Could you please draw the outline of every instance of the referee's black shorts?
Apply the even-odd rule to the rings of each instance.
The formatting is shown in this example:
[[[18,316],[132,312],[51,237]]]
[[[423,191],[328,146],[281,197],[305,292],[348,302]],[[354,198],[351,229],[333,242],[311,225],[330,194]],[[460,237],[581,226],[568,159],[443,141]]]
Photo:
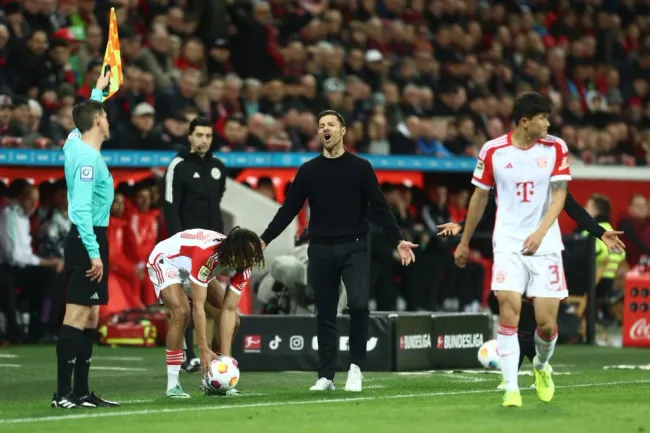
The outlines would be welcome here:
[[[86,272],[91,268],[91,262],[87,251],[76,228],[73,224],[65,242],[64,255],[67,296],[66,303],[88,306],[99,305],[106,305],[108,301],[109,250],[106,227],[93,227],[99,247],[100,255],[103,265],[103,275],[100,282],[92,281],[86,276]]]

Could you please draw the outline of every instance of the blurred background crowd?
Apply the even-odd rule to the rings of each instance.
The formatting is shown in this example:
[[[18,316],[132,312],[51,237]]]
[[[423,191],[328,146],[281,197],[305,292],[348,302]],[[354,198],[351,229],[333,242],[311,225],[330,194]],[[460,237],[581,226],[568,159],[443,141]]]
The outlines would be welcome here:
[[[434,157],[475,156],[485,141],[508,131],[515,94],[529,89],[542,92],[553,101],[552,132],[568,142],[574,164],[648,165],[650,154],[650,0],[530,0],[489,2],[476,0],[254,0],[4,0],[0,20],[0,148],[60,148],[73,127],[71,112],[74,103],[88,98],[101,69],[106,40],[109,7],[116,7],[124,75],[124,86],[105,105],[112,131],[103,149],[186,151],[189,121],[203,115],[215,124],[215,152],[318,152],[314,114],[325,108],[341,111],[349,126],[345,141],[348,151],[377,154],[404,154]],[[385,183],[382,188],[404,233],[421,245],[416,266],[401,269],[380,232],[372,232],[373,308],[381,309],[477,311],[483,308],[482,297],[491,256],[488,223],[473,245],[472,262],[464,271],[453,266],[453,240],[438,239],[436,224],[463,220],[471,191],[442,185],[420,189]],[[111,275],[131,288],[118,303],[136,308],[157,303],[144,272],[144,261],[156,242],[167,235],[161,212],[161,179],[153,179],[133,185],[119,185],[110,215]],[[60,283],[64,236],[69,229],[65,183],[59,181],[33,186],[21,178],[0,185],[0,208],[14,206],[28,230],[33,252],[29,265],[46,269],[54,282]],[[0,300],[8,339],[49,338],[60,318],[57,286],[42,286],[33,274],[11,272],[22,264],[5,247],[0,258]],[[627,264],[634,266],[650,249],[650,215],[646,196],[634,195],[628,208],[593,216],[626,226]],[[260,178],[249,187],[277,202],[273,178]],[[10,239],[11,224],[0,225],[0,239]]]
[[[514,95],[532,88],[549,96],[555,105],[551,131],[567,140],[576,163],[647,165],[650,155],[650,25],[648,0],[530,0],[490,2],[475,0],[220,0],[202,1],[180,0],[5,0],[0,28],[0,126],[3,147],[59,147],[72,127],[70,111],[75,101],[86,98],[100,70],[105,46],[109,6],[116,7],[125,77],[121,93],[106,104],[114,134],[106,149],[171,150],[183,147],[188,120],[200,113],[213,120],[219,135],[213,146],[220,151],[313,151],[318,147],[314,129],[314,113],[326,107],[342,111],[350,126],[346,139],[349,150],[376,154],[475,155],[486,140],[503,134],[509,127]]]

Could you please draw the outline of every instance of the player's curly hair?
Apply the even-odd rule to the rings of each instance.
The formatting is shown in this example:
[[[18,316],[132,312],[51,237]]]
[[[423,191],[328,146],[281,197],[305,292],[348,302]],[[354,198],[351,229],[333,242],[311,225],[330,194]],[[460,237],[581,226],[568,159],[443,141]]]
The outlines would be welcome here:
[[[253,267],[262,268],[266,267],[261,241],[257,234],[253,231],[235,226],[222,241],[219,246],[219,263],[223,266],[240,270]]]

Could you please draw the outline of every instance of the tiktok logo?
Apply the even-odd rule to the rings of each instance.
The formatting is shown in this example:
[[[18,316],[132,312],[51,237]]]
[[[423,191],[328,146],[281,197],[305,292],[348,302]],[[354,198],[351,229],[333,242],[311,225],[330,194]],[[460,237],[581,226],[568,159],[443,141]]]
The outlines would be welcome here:
[[[520,182],[516,183],[516,195],[522,198],[521,202],[530,202],[530,196],[534,194],[534,182],[530,181]]]

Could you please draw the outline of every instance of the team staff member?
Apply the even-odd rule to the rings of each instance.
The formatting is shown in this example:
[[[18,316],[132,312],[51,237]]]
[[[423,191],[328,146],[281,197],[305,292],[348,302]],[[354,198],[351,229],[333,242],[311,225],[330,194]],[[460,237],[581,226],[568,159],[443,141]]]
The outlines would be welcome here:
[[[90,100],[76,105],[73,109],[73,120],[77,128],[68,135],[63,149],[65,157],[64,167],[66,183],[68,187],[68,211],[72,226],[65,243],[64,256],[67,290],[66,312],[57,343],[58,387],[50,406],[67,409],[86,407],[106,407],[119,406],[114,402],[108,401],[89,391],[88,380],[95,331],[98,323],[99,306],[108,304],[108,245],[106,232],[109,221],[109,215],[114,195],[113,179],[100,152],[102,143],[109,138],[109,124],[101,102],[104,88],[108,87],[110,72],[98,78]],[[71,386],[71,377],[74,370],[74,390]]]
[[[366,346],[368,330],[369,260],[366,237],[368,233],[368,207],[372,208],[373,219],[380,225],[399,253],[403,265],[409,265],[415,258],[412,248],[418,245],[404,241],[391,211],[381,191],[375,174],[369,162],[345,150],[343,140],[346,130],[344,119],[336,111],[328,110],[318,114],[317,125],[319,137],[323,146],[323,153],[302,165],[298,171],[284,203],[261,237],[265,247],[284,230],[302,208],[305,200],[309,200],[310,210],[309,232],[311,237],[309,249],[308,279],[315,292],[319,362],[318,381],[310,389],[314,391],[335,390],[334,379],[337,357],[337,338],[336,317],[341,277],[347,290],[350,319],[350,365],[345,391],[362,391],[362,370],[366,356]]]
[[[179,153],[169,164],[165,177],[165,192],[164,215],[169,237],[188,229],[205,229],[221,233],[224,231],[220,204],[226,188],[226,168],[223,162],[212,155],[213,128],[212,123],[206,118],[197,117],[190,122],[188,139],[190,144],[189,150]],[[185,349],[183,367],[188,372],[200,372],[200,361],[195,354],[193,344],[194,323],[190,322],[185,332]]]

